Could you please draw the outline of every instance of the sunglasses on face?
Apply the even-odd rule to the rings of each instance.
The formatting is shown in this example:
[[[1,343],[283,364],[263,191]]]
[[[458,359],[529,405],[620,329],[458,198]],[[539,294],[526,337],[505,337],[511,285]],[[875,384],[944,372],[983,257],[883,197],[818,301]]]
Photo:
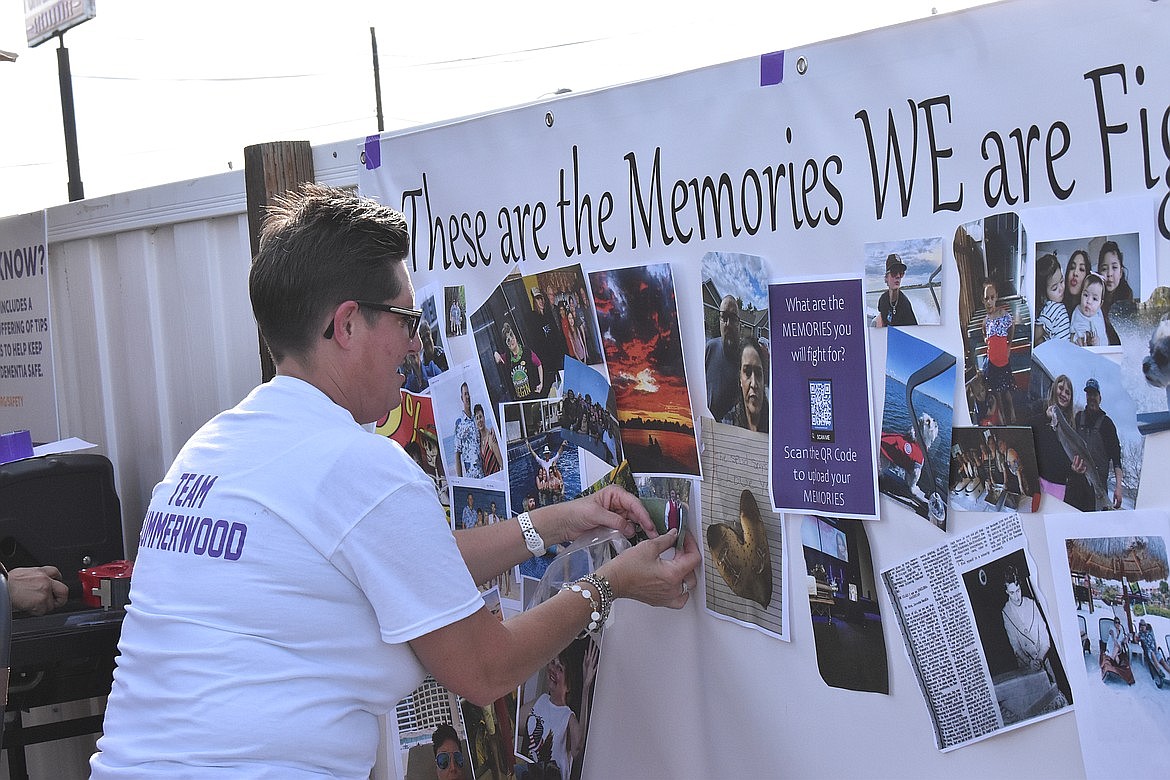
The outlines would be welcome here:
[[[423,314],[422,310],[400,307],[382,303],[358,300],[353,300],[358,306],[389,313],[397,314],[404,318],[404,323],[410,339],[414,339],[418,334]],[[324,339],[331,339],[334,334],[334,325],[331,320],[323,334]]]
[[[435,760],[437,766],[440,771],[444,771],[448,769],[452,760],[453,760],[456,766],[462,768],[464,765],[464,758],[462,752],[456,751],[436,753]]]

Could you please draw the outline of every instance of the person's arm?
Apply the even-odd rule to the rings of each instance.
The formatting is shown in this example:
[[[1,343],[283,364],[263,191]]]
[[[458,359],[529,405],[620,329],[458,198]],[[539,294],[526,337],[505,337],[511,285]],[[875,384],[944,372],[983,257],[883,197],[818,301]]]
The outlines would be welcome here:
[[[592,684],[594,680],[599,659],[599,648],[595,641],[590,641],[586,650],[582,663],[583,680],[579,715],[574,715],[570,717],[568,725],[568,750],[574,764],[578,762],[583,754],[588,727],[590,712]]]
[[[1115,509],[1120,509],[1122,500],[1123,476],[1121,460],[1121,448],[1115,425],[1110,418],[1106,416],[1102,430],[1108,454],[1114,465],[1115,485],[1113,501]]]
[[[1039,644],[1037,648],[1037,657],[1035,661],[1036,668],[1041,667],[1046,657],[1051,649],[1051,641],[1047,624],[1043,618],[1039,618]],[[1037,611],[1039,614],[1039,608],[1037,604]]]
[[[534,509],[529,512],[530,520],[546,546],[573,541],[584,533],[603,528],[614,528],[630,539],[639,527],[650,537],[658,535],[652,522],[637,497],[616,486],[608,486],[601,491],[576,500]],[[484,528],[455,532],[455,539],[461,554],[475,582],[481,584],[531,557],[517,519],[514,517]]]
[[[559,460],[566,446],[566,441],[562,439],[557,451],[549,461],[547,466],[551,469]]]
[[[462,450],[466,445],[466,441],[460,441],[459,438],[460,428],[458,420],[456,426],[456,437],[457,441],[455,462],[456,468],[456,477],[463,477],[462,456]]]
[[[8,588],[11,605],[13,609],[36,615],[43,615],[65,604],[68,598],[68,586],[61,582],[61,572],[54,566],[18,567],[8,571]]]
[[[544,370],[541,362],[535,353],[530,351],[530,358],[537,370],[538,380],[535,389],[535,393],[540,393],[544,386]]]
[[[443,686],[483,707],[519,685],[568,644],[589,623],[592,603],[578,592],[562,591],[539,605],[502,623],[485,607],[465,618],[410,641],[410,646],[422,664]],[[686,549],[669,561],[659,557],[676,540],[673,532],[641,543],[605,563],[596,573],[608,580],[616,598],[632,598],[652,606],[683,607],[690,596],[681,589],[684,580],[692,586],[701,557],[693,538],[688,535]],[[519,531],[512,522],[475,529],[480,535],[502,526],[511,528],[521,546]]]

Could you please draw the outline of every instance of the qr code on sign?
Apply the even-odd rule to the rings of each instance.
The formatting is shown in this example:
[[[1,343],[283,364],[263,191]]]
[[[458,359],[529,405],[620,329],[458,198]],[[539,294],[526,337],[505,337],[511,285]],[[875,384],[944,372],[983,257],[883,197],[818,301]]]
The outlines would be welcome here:
[[[809,388],[811,441],[819,442],[833,442],[834,432],[832,380],[809,379]]]

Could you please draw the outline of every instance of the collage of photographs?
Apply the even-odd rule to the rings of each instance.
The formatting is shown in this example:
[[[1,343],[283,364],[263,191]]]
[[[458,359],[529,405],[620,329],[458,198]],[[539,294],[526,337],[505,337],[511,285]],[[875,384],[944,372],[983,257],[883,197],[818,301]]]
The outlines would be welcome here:
[[[875,568],[863,519],[777,511],[771,497],[777,441],[771,433],[773,356],[776,308],[771,271],[764,257],[709,251],[699,259],[703,333],[702,390],[689,386],[682,345],[677,267],[669,263],[585,272],[579,264],[527,274],[515,270],[485,295],[459,286],[420,290],[422,349],[403,363],[404,400],[400,418],[379,429],[401,441],[436,483],[454,530],[488,524],[616,482],[639,495],[661,531],[680,526],[696,536],[704,553],[704,606],[712,616],[791,642],[786,590],[785,516],[800,526],[811,625],[822,679],[832,687],[888,694],[889,674]],[[1018,216],[1007,212],[958,226],[949,244],[936,236],[864,246],[862,305],[857,320],[887,342],[884,394],[873,451],[879,493],[946,533],[949,512],[1035,513],[1047,494],[1081,511],[1133,510],[1140,482],[1143,436],[1170,427],[1166,401],[1170,335],[1156,336],[1170,308],[1170,294],[1153,284],[1152,263],[1140,261],[1146,241],[1136,232],[1031,243]],[[961,603],[984,645],[977,670],[998,702],[979,726],[949,724],[933,702],[941,745],[957,727],[957,745],[1066,710],[1074,695],[1045,622],[1029,618],[1046,610],[1023,547],[957,573],[968,582]],[[602,646],[599,637],[575,642],[509,699],[465,716],[457,737],[469,746],[473,778],[578,777],[587,735],[590,695]],[[548,582],[585,572],[550,566],[559,551],[556,546],[484,586],[485,595],[510,614],[530,606],[523,593],[549,592]],[[935,347],[929,329],[952,319],[961,323],[962,356]],[[857,417],[851,409],[834,420],[817,428],[815,396],[810,398],[812,442],[834,443],[833,428]],[[958,269],[959,290],[945,290],[943,269],[949,255]],[[1026,623],[1032,634],[1015,641],[1009,627]],[[958,420],[958,399],[965,399],[970,425]],[[475,356],[459,365],[446,359],[453,352]],[[898,591],[886,583],[902,623]],[[943,310],[957,296],[958,312]]]

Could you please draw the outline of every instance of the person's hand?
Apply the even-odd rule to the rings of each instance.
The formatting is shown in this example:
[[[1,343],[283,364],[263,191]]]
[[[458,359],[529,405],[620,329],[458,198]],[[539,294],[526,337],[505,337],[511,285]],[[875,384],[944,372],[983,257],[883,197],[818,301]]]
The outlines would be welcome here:
[[[8,574],[8,587],[11,604],[14,609],[27,612],[33,615],[43,615],[65,604],[68,598],[68,588],[61,580],[60,570],[53,566],[14,568]]]
[[[1050,421],[1051,427],[1055,430],[1058,426],[1058,422],[1056,416],[1057,412],[1057,408],[1054,404],[1047,407],[1047,415]]]
[[[587,690],[592,683],[595,677],[599,659],[599,647],[595,641],[589,641],[583,660],[583,688]]]
[[[1098,336],[1095,329],[1090,329],[1085,335],[1085,342],[1084,346],[1098,346]]]
[[[572,541],[585,533],[601,528],[614,528],[628,538],[633,536],[639,527],[649,536],[658,536],[653,523],[638,497],[619,487],[610,485],[595,493],[557,506],[560,511],[553,520],[554,526],[549,528],[547,533],[543,528],[538,528],[546,542]]]
[[[500,354],[499,352],[494,352],[494,357],[496,362],[501,364],[505,363],[503,358]]]
[[[1119,481],[1115,488],[1113,503],[1114,509],[1120,509],[1122,504],[1122,486]]]
[[[678,609],[686,604],[697,581],[697,570],[701,562],[701,556],[694,538],[688,534],[685,539],[683,550],[667,560],[660,556],[674,546],[679,531],[673,529],[665,534],[646,540],[623,552],[603,565],[597,572],[609,581],[616,597],[634,599],[652,606],[662,606]]]
[[[1071,462],[1071,469],[1078,474],[1083,474],[1087,472],[1088,466],[1086,462],[1078,455],[1073,455]]]

